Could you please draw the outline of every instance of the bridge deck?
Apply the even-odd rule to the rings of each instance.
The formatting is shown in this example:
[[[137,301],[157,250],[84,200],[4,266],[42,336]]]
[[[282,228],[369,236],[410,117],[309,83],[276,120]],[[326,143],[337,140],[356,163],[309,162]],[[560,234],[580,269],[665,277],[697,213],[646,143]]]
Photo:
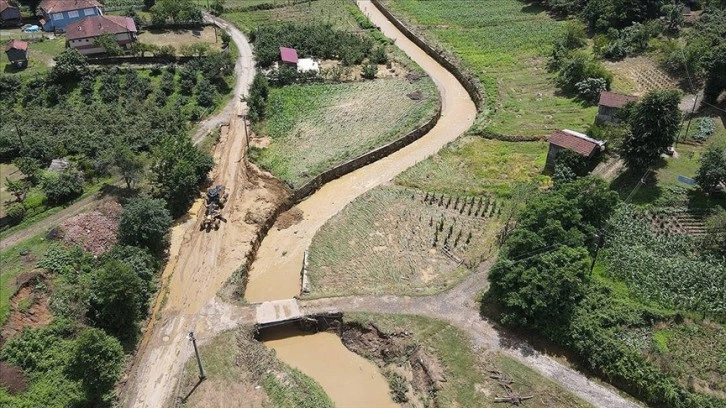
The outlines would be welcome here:
[[[285,300],[281,300],[265,302],[258,305],[256,309],[256,314],[255,323],[259,326],[267,326],[303,318],[304,314],[299,305],[296,299],[287,299]]]

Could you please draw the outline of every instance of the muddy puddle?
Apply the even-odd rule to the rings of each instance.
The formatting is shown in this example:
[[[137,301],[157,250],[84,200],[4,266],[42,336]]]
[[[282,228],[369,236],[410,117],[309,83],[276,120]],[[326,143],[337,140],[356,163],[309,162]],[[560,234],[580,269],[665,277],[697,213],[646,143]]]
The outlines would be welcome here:
[[[329,332],[309,333],[291,326],[265,329],[262,339],[266,346],[276,351],[277,357],[287,364],[303,372],[318,382],[337,407],[343,408],[354,407],[398,407],[391,398],[388,383],[379,370],[372,362],[348,350],[336,334]]]

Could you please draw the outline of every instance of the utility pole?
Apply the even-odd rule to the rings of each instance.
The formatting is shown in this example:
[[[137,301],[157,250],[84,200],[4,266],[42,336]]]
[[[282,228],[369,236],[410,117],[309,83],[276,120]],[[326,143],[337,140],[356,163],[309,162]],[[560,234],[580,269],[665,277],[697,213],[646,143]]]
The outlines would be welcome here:
[[[694,103],[691,111],[689,115],[688,123],[685,132],[684,137],[687,137],[693,115],[695,111],[697,104],[698,94],[696,93],[694,97]],[[676,141],[675,145],[677,145],[678,139],[676,139]]]
[[[196,340],[192,331],[189,332],[189,337],[192,342],[194,349],[200,373],[199,377],[200,382],[206,378],[200,357],[200,356],[196,342]]]

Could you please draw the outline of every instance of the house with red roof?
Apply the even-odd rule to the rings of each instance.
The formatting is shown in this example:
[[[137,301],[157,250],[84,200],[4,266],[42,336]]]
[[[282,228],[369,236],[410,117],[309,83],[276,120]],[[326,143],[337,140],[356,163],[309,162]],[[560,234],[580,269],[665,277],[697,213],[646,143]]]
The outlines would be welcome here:
[[[69,47],[77,49],[81,54],[85,55],[102,53],[106,52],[105,48],[99,45],[96,41],[101,35],[106,34],[113,36],[121,47],[129,49],[137,37],[137,29],[133,19],[129,17],[108,15],[100,15],[98,16],[86,17],[71,24],[66,27],[66,39]]]
[[[297,67],[298,61],[298,56],[297,51],[293,48],[284,47],[280,47],[280,58],[282,63],[293,67]]]
[[[21,22],[21,14],[19,8],[12,2],[8,0],[0,0],[0,25],[4,26],[19,25]]]
[[[605,150],[605,142],[603,141],[591,138],[584,134],[571,130],[566,129],[554,131],[548,139],[549,144],[549,148],[546,161],[546,169],[553,170],[558,153],[564,149],[574,152],[588,159],[591,159]]]
[[[601,92],[598,104],[598,113],[596,119],[597,122],[619,122],[617,116],[617,112],[630,102],[635,102],[639,99],[634,96],[626,95],[608,91]]]
[[[5,52],[10,63],[14,64],[19,68],[23,68],[27,66],[28,58],[27,56],[28,52],[28,42],[12,39],[5,47]]]
[[[64,32],[69,24],[86,17],[93,16],[103,15],[102,6],[97,0],[42,0],[37,7],[37,12],[40,17],[40,25],[44,31],[51,31]]]

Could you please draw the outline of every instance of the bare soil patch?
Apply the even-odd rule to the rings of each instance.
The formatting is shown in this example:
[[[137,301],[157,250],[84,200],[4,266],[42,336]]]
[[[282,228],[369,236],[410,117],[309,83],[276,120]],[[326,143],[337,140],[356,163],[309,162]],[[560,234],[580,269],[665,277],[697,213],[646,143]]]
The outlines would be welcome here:
[[[275,224],[275,226],[278,230],[282,230],[290,227],[302,221],[304,215],[302,210],[298,207],[294,207],[289,210],[279,215]]]
[[[9,365],[4,362],[0,361],[0,388],[4,388],[9,394],[14,395],[24,392],[28,387],[28,380],[21,369],[11,365]]]
[[[661,89],[678,88],[678,82],[658,67],[654,61],[647,57],[641,56],[640,57],[628,58],[615,62],[605,62],[606,67],[615,74],[615,87],[618,91],[632,94],[637,96],[641,96],[652,90]]]
[[[33,274],[24,274],[17,290],[10,300],[10,315],[0,331],[0,348],[9,339],[16,336],[25,328],[34,328],[46,326],[52,319],[52,315],[49,308],[49,297],[47,293],[43,291],[45,284],[45,278],[39,273]]]
[[[215,29],[209,25],[208,27],[189,29],[176,29],[172,30],[164,29],[158,29],[146,30],[138,36],[139,41],[160,46],[171,45],[178,49],[181,45],[188,45],[198,43],[207,43],[214,49],[219,49],[222,41],[215,37]]]
[[[97,256],[108,250],[115,244],[117,239],[118,223],[122,209],[121,205],[114,201],[109,201],[104,203],[96,210],[80,214],[67,220],[60,224],[60,234],[65,241],[72,244],[79,244],[87,251],[92,253]]]

